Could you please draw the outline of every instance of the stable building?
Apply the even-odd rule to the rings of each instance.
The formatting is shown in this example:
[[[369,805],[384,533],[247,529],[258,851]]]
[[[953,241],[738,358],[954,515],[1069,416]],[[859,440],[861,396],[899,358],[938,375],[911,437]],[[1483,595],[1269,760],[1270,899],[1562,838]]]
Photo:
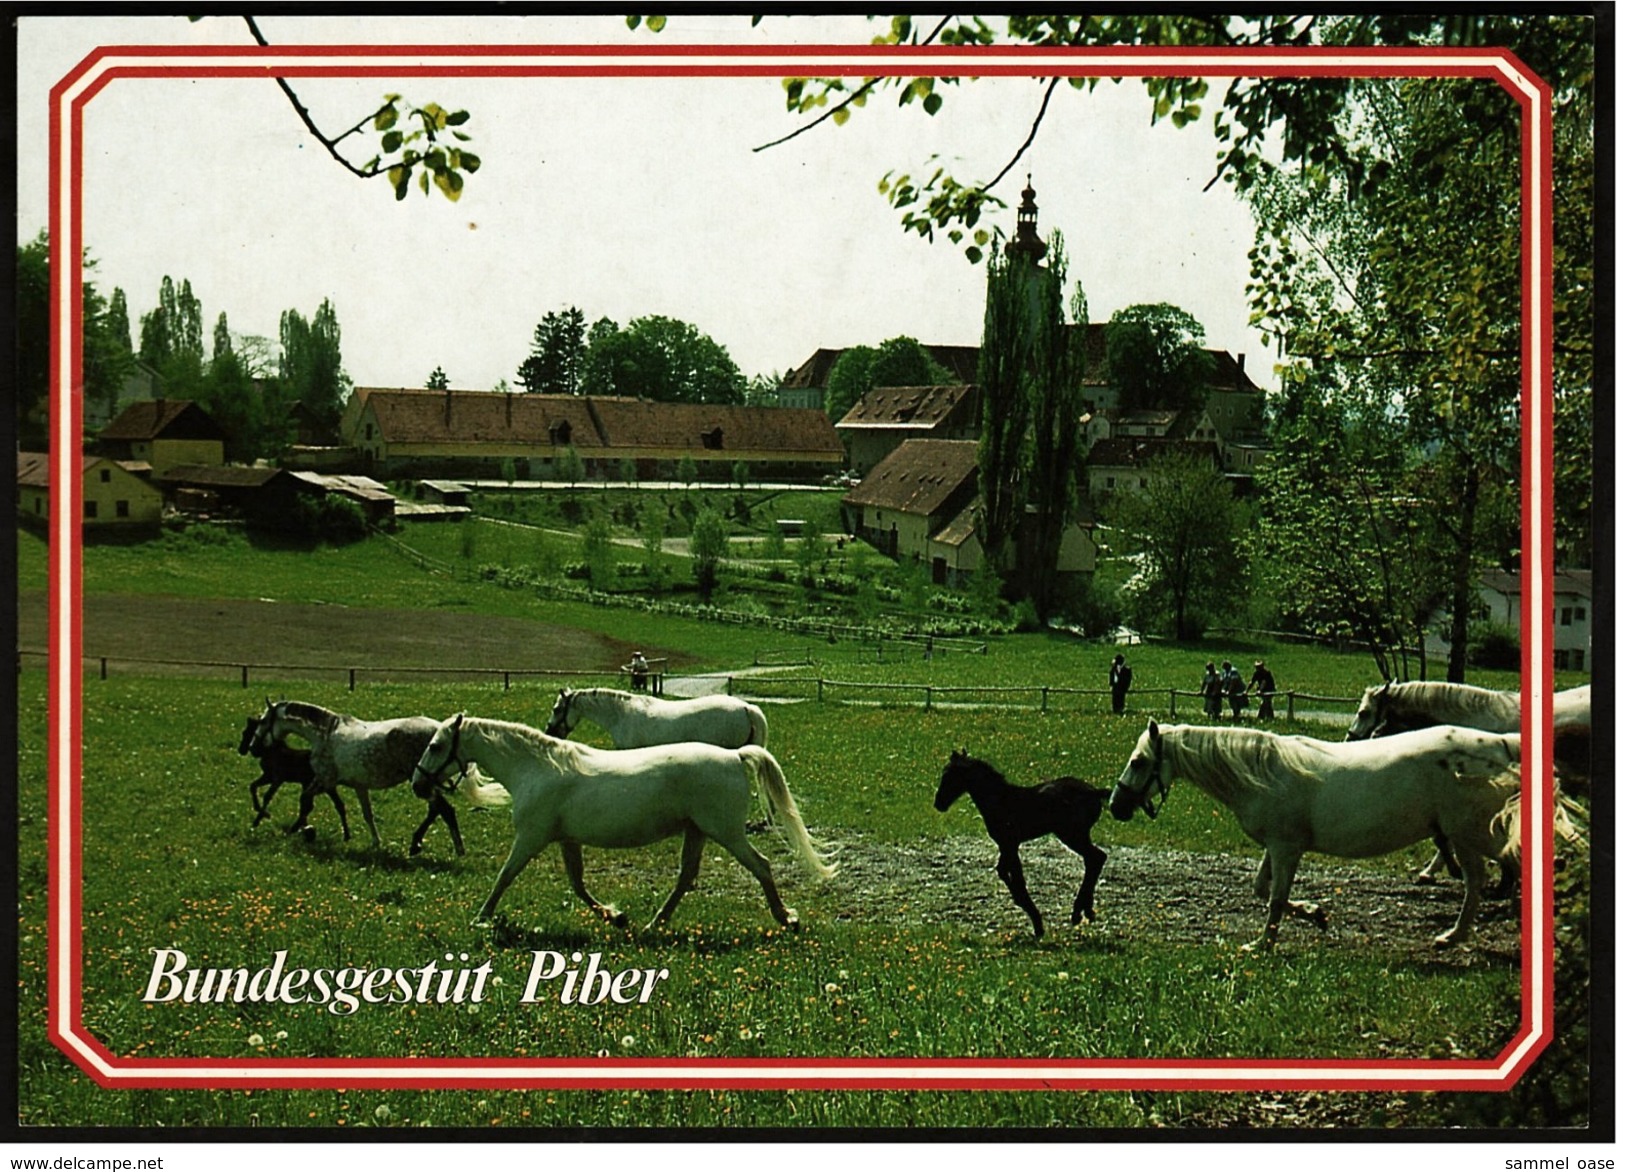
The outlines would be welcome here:
[[[157,474],[177,465],[222,465],[225,460],[226,433],[222,427],[195,402],[189,400],[161,398],[132,402],[97,435],[97,445],[103,454],[117,460],[145,462]]]
[[[340,424],[345,439],[369,471],[391,477],[494,477],[507,473],[515,479],[561,479],[561,461],[569,450],[582,460],[586,478],[614,478],[629,464],[639,479],[672,478],[683,459],[692,459],[707,479],[729,479],[733,465],[744,462],[754,476],[777,475],[805,480],[841,468],[845,455],[832,425],[821,411],[723,405],[656,402],[622,397],[570,396],[443,390],[357,388]]]
[[[980,393],[973,384],[961,384],[949,386],[879,387],[866,394],[834,427],[847,449],[850,469],[860,477],[868,474],[903,443],[911,439],[977,440],[980,432]]]
[[[83,508],[82,522],[86,535],[122,532],[134,535],[157,531],[163,516],[163,495],[137,473],[146,469],[140,463],[133,467],[106,457],[86,454],[81,457]],[[43,529],[50,517],[50,458],[47,453],[19,452],[17,480],[19,521]]]

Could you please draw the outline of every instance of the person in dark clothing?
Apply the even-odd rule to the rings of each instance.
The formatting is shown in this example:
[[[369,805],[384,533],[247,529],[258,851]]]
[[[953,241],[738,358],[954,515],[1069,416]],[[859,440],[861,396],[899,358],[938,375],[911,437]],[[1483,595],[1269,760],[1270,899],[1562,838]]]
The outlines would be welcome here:
[[[1111,693],[1113,714],[1124,715],[1126,696],[1132,684],[1132,669],[1126,662],[1124,655],[1120,653],[1114,657],[1109,673],[1109,686]]]
[[[1262,661],[1255,661],[1255,668],[1250,681],[1251,689],[1259,695],[1259,710],[1258,715],[1260,720],[1272,720],[1274,716],[1273,705],[1273,696],[1276,690],[1276,683],[1273,675]]]
[[[1246,706],[1247,687],[1238,670],[1228,661],[1224,661],[1220,673],[1224,693],[1228,696],[1232,710],[1233,722],[1240,722],[1242,709]]]
[[[1206,664],[1203,678],[1200,687],[1200,692],[1203,697],[1204,713],[1211,719],[1219,719],[1222,713],[1223,682],[1211,661]]]

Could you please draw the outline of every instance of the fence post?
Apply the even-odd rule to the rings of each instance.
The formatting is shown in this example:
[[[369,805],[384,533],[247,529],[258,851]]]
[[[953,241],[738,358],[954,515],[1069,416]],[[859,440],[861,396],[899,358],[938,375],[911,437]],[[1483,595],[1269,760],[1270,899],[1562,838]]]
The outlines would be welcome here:
[[[932,687],[928,685],[925,688],[925,711],[931,711],[932,693]]]
[[[733,687],[734,677],[730,674],[726,679],[726,693],[729,697],[733,697]]]
[[[1289,720],[1294,719],[1294,710],[1295,692],[1289,691],[1287,694],[1287,715]]]
[[[348,677],[349,689],[352,693],[355,689],[356,677],[356,669],[352,667],[348,669]]]
[[[822,703],[824,699],[824,680],[821,676],[817,682],[817,698],[818,702]]]
[[[505,692],[510,691],[510,673],[508,670],[504,670],[502,674],[503,678],[503,688]]]
[[[100,679],[104,681],[107,679],[107,659],[105,656],[100,658]]]
[[[1047,704],[1049,692],[1049,687],[1046,685],[1041,688],[1041,712],[1047,712]]]
[[[243,664],[241,667],[241,684],[242,688],[247,689],[249,685],[249,665]]]
[[[1176,707],[1176,689],[1170,687],[1170,706],[1169,713],[1170,719],[1174,718],[1177,714]]]

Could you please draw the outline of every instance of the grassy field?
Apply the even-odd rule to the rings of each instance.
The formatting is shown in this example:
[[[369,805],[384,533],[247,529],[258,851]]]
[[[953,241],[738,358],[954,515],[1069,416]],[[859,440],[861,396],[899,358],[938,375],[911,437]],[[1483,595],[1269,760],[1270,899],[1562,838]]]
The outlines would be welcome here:
[[[754,882],[715,848],[670,931],[626,934],[592,920],[570,893],[555,851],[534,862],[508,893],[496,932],[468,927],[511,837],[506,813],[464,815],[467,857],[453,858],[443,827],[430,831],[425,857],[407,861],[404,841],[423,808],[401,789],[376,801],[386,849],[374,852],[352,801],[353,842],[343,844],[324,801],[314,844],[286,837],[270,824],[251,830],[243,791],[255,770],[233,750],[255,694],[206,680],[87,679],[84,695],[85,1023],[116,1055],[244,1058],[341,1055],[1039,1057],[1491,1057],[1515,1028],[1517,970],[1487,957],[1440,965],[1410,952],[1325,948],[1307,931],[1268,958],[1236,951],[1255,923],[1198,942],[1159,939],[1121,916],[1035,941],[1012,908],[1008,931],[964,922],[838,915],[835,896],[764,844],[805,929],[793,936],[774,928]],[[1225,1095],[1141,1093],[101,1091],[45,1042],[45,673],[20,676],[19,823],[20,1124],[29,1125],[368,1127],[1133,1127],[1210,1123],[1228,1112]],[[1192,688],[1205,658],[1268,658],[1283,687],[1351,697],[1372,674],[1368,657],[1264,644],[1214,642],[1196,647],[1135,646],[1136,719],[1113,720],[1099,697],[1077,697],[1047,713],[988,706],[772,704],[772,745],[816,834],[868,844],[870,858],[966,836],[988,846],[968,808],[937,815],[929,799],[948,749],[965,746],[1023,782],[1068,771],[1102,786],[1117,776],[1148,711],[1163,714],[1166,687]],[[986,654],[895,657],[753,630],[543,601],[530,592],[424,573],[376,544],[299,552],[179,537],[139,549],[94,546],[85,553],[87,591],[337,602],[356,607],[449,607],[598,629],[689,654],[718,672],[746,666],[764,646],[809,652],[825,679],[945,686],[1102,686],[1109,649],[1057,635],[993,639]],[[197,964],[262,966],[281,947],[301,966],[416,966],[452,950],[490,961],[502,982],[483,1006],[374,1006],[344,1017],[315,1006],[141,1004],[155,948],[182,948]],[[299,697],[365,715],[469,713],[541,724],[551,688],[422,684],[310,685]],[[667,968],[670,996],[642,1007],[518,1003],[532,949],[601,950],[618,967]],[[1252,854],[1228,813],[1186,786],[1157,821],[1102,825],[1104,845]],[[676,844],[588,856],[594,891],[642,923],[670,888]],[[1338,1125],[1434,1125],[1451,1121],[1452,1096],[1339,1096]],[[22,590],[44,588],[43,543],[19,535]],[[1420,849],[1368,863],[1401,886]],[[749,688],[771,693],[772,677],[750,676]]]

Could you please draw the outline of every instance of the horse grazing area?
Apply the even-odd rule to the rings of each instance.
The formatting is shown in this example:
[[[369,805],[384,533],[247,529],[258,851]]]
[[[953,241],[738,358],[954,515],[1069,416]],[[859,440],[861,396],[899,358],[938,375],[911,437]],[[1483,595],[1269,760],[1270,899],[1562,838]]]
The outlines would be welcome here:
[[[1106,855],[1093,896],[1094,921],[1070,924],[1085,861],[1053,837],[1023,845],[1024,884],[1047,929],[1040,939],[994,868],[1000,853],[969,800],[938,813],[932,802],[952,751],[963,748],[1019,786],[1067,775],[1108,790],[1122,772],[1156,704],[1133,694],[1127,719],[1094,709],[761,702],[776,759],[814,840],[839,849],[833,876],[818,878],[753,805],[747,836],[800,920],[795,931],[774,920],[760,881],[717,844],[705,845],[695,884],[664,925],[649,926],[677,883],[682,839],[581,851],[585,886],[635,926],[622,928],[577,897],[561,850],[549,846],[516,875],[486,927],[473,926],[514,839],[512,812],[453,800],[466,854],[437,823],[408,855],[427,806],[407,783],[370,793],[380,846],[356,817],[347,842],[325,797],[313,809],[307,834],[286,835],[300,808],[295,785],[285,786],[259,826],[247,792],[260,763],[237,752],[246,719],[264,712],[265,692],[371,721],[423,715],[547,726],[564,682],[419,679],[346,685],[340,675],[244,690],[235,679],[88,671],[84,684],[82,1005],[86,1029],[114,1054],[133,1058],[496,1057],[697,1058],[1234,1058],[1489,1059],[1518,1028],[1520,944],[1515,902],[1485,900],[1470,946],[1436,949],[1461,907],[1460,883],[1413,884],[1432,842],[1364,861],[1304,857],[1292,891],[1329,912],[1327,928],[1287,919],[1272,954],[1242,951],[1261,931],[1265,909],[1252,890],[1261,854],[1225,808],[1188,782],[1176,781],[1156,820],[1099,818],[1089,833]],[[19,1124],[240,1127],[974,1127],[1435,1126],[1459,1121],[1473,1095],[1383,1093],[503,1090],[101,1090],[46,1041],[45,673],[27,664],[19,678]],[[477,631],[486,614],[583,632],[580,687],[601,683],[629,646],[722,671],[740,662],[743,635],[694,622],[589,612],[459,583],[461,624]],[[208,1002],[181,996],[187,973],[268,966],[284,950],[287,969],[418,972],[452,954],[462,998]],[[943,657],[912,670],[1018,679],[1068,658],[1102,680],[1109,655],[1080,642],[1018,636],[959,668]],[[641,974],[613,997],[565,980],[595,953],[603,971]],[[389,563],[434,613],[447,583]],[[308,651],[294,625],[263,658],[291,662]],[[219,599],[272,589],[219,573]],[[583,720],[572,739],[607,749],[605,729]],[[1341,727],[1277,724],[1279,730],[1341,739]],[[1154,652],[1142,649],[1136,678],[1155,677]],[[320,587],[344,600],[342,572]],[[1327,672],[1361,672],[1353,659]]]

